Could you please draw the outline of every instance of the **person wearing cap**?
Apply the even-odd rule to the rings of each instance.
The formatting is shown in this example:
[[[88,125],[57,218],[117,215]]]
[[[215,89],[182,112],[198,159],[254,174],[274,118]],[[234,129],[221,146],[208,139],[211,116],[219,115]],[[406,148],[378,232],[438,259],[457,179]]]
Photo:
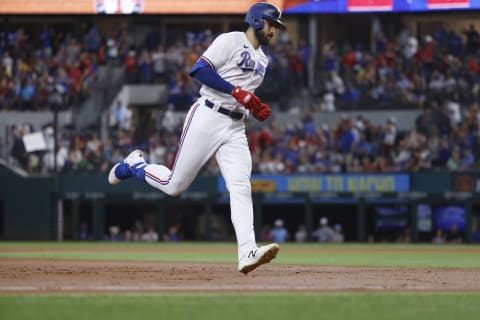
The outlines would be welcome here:
[[[328,225],[328,218],[326,217],[321,217],[319,221],[320,222],[320,226],[317,230],[312,233],[313,237],[318,239],[318,242],[323,243],[327,243],[332,241],[332,239],[334,232],[332,228]]]
[[[343,243],[345,240],[344,235],[342,232],[342,226],[339,224],[335,224],[333,230],[334,230],[333,234],[331,238],[331,242],[334,243]]]
[[[282,243],[286,242],[289,238],[289,234],[288,231],[284,226],[284,224],[282,219],[276,219],[274,223],[274,228],[271,229],[269,233],[269,237],[273,242],[278,243]]]
[[[383,141],[383,146],[386,153],[390,152],[393,148],[394,147],[397,135],[397,129],[396,125],[397,121],[395,117],[392,116],[387,119],[387,122],[385,128],[385,133]]]

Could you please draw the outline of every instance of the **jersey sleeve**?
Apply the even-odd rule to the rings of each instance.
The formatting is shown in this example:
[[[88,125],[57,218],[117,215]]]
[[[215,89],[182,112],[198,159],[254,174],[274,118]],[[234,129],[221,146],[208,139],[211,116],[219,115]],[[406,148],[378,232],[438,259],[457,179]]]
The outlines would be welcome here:
[[[218,68],[226,63],[231,55],[235,42],[234,37],[231,36],[231,34],[221,34],[215,39],[206,51],[202,54],[201,59],[208,63],[212,69],[217,70]]]

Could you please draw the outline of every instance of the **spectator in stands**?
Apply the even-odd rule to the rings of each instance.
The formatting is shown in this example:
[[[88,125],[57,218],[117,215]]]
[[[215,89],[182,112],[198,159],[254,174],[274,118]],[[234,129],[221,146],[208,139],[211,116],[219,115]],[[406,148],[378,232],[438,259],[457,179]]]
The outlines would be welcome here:
[[[120,232],[120,228],[116,225],[113,225],[109,227],[109,230],[108,241],[115,242],[121,241],[122,239]]]
[[[118,41],[112,34],[108,34],[106,38],[106,59],[107,65],[112,66],[117,66],[121,61],[120,49]],[[129,50],[127,54],[128,60],[124,60],[124,64],[127,69],[130,68],[130,74],[132,77],[132,70],[136,67],[135,52],[134,50]]]
[[[335,70],[330,72],[326,74],[326,79],[322,79],[323,86],[324,86],[322,90],[323,98],[322,111],[333,112],[337,109],[338,101],[337,97],[341,97],[345,91],[342,79],[338,75]]]
[[[137,60],[136,52],[132,47],[130,50],[129,48],[127,55],[124,60],[123,62],[125,69],[127,83],[132,84],[137,82],[138,61]]]
[[[463,41],[460,35],[454,30],[450,30],[448,34],[448,53],[454,56],[460,56],[463,50]]]
[[[302,66],[302,72],[304,87],[307,88],[309,84],[308,79],[308,73],[309,61],[311,57],[311,48],[305,39],[301,38],[299,41],[297,50]]]
[[[138,59],[139,77],[139,82],[143,84],[148,84],[152,82],[153,80],[153,63],[152,58],[150,52],[145,49],[143,49],[140,54],[139,61]]]
[[[101,46],[101,36],[99,31],[97,27],[93,26],[89,28],[88,32],[85,36],[85,42],[87,50],[91,53],[95,53],[98,52]]]
[[[458,171],[460,167],[460,152],[458,148],[459,147],[454,147],[449,158],[448,159],[445,167],[451,171]]]
[[[320,226],[317,230],[312,233],[313,237],[318,239],[318,242],[323,243],[327,243],[332,241],[332,239],[334,232],[332,228],[328,225],[328,219],[329,218],[323,217],[318,221],[320,222]]]
[[[435,244],[445,244],[446,242],[447,241],[442,228],[437,228],[435,232],[435,234],[433,238],[432,239],[432,243]]]
[[[79,240],[88,241],[86,240],[91,240],[91,236],[89,232],[89,230],[88,223],[87,223],[84,221],[80,223],[80,225]]]
[[[269,235],[269,239],[274,242],[277,243],[282,243],[286,242],[289,238],[289,234],[287,229],[284,227],[284,223],[282,219],[276,219],[274,223],[274,227],[270,230]]]
[[[177,242],[181,240],[178,231],[179,228],[176,226],[170,226],[168,229],[167,233],[164,236],[164,241],[173,242]]]
[[[295,233],[295,242],[299,243],[303,243],[307,241],[307,234],[306,229],[304,224],[300,224],[298,227],[297,231]]]
[[[334,243],[341,243],[345,242],[345,238],[343,233],[342,232],[342,226],[339,224],[335,224],[333,229],[333,233],[331,237],[331,242]]]
[[[120,128],[120,127],[124,120],[126,109],[126,105],[125,107],[121,100],[117,100],[115,104],[110,108],[110,119],[109,117],[110,128],[115,130]]]
[[[132,242],[133,240],[133,234],[131,230],[129,229],[125,229],[123,233],[122,240],[126,242]]]
[[[413,64],[413,59],[417,52],[418,48],[418,42],[417,38],[413,34],[411,30],[407,29],[405,31],[405,38],[399,41],[399,45],[402,47],[403,59],[407,68],[412,66]]]
[[[11,78],[13,76],[14,60],[10,54],[10,51],[6,50],[3,54],[2,61],[2,66],[4,69],[5,75],[7,78]]]
[[[19,162],[22,167],[26,168],[27,166],[27,156],[24,143],[23,144],[23,139],[24,131],[23,127],[19,125],[14,125],[11,129],[13,140],[12,148],[11,149],[10,154],[15,160]]]
[[[475,29],[475,25],[474,24],[470,24],[469,29],[466,29],[461,32],[464,33],[466,37],[466,46],[465,50],[467,55],[473,55],[477,54],[480,47],[480,36],[479,32]]]
[[[401,231],[396,241],[398,243],[410,243],[411,241],[411,230],[409,226],[405,226]]]
[[[448,231],[446,235],[446,239],[447,243],[454,244],[459,244],[463,243],[464,239],[463,234],[459,229],[457,224],[453,223]]]
[[[387,119],[386,126],[384,131],[383,148],[383,152],[387,154],[391,153],[392,152],[395,145],[396,140],[397,136],[397,119],[393,116],[392,116]]]
[[[22,101],[21,103],[23,107],[24,108],[28,110],[33,109],[34,99],[35,93],[35,88],[33,82],[30,78],[28,78],[22,83],[21,96]]]
[[[141,239],[144,242],[158,242],[159,238],[158,234],[153,227],[149,227],[146,232],[142,234]]]
[[[470,171],[474,169],[475,167],[475,159],[472,153],[472,149],[465,148],[462,152],[460,160],[459,171]]]
[[[335,42],[331,41],[327,43],[326,43],[323,48],[323,57],[324,65],[323,67],[326,72],[330,73],[336,71],[337,71],[338,66],[337,65],[337,55]]]
[[[345,90],[341,96],[342,100],[342,103],[345,109],[356,109],[361,96],[361,92],[360,91],[353,83],[354,82],[347,81],[345,84]]]
[[[164,46],[160,45],[158,45],[155,51],[153,51],[151,56],[152,58],[154,81],[156,83],[164,83],[166,74],[165,75],[166,68],[165,63],[166,65],[166,57],[165,53]]]

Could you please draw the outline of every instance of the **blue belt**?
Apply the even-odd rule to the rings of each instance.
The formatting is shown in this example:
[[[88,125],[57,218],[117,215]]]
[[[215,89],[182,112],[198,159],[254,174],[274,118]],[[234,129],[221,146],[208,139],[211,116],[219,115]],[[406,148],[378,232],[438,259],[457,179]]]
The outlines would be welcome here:
[[[229,109],[221,107],[219,107],[217,111],[220,113],[230,117],[235,120],[239,120],[243,119],[244,115],[243,113],[229,110]],[[208,100],[205,100],[205,105],[210,108],[213,109],[214,105],[215,104]]]

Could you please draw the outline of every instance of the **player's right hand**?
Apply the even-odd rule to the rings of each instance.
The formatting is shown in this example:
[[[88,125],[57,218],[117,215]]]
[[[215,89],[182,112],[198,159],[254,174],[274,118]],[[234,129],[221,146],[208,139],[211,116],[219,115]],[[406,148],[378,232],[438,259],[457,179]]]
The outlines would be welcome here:
[[[261,106],[261,101],[256,95],[249,91],[243,90],[240,86],[236,86],[232,91],[231,95],[241,104],[247,108],[247,109],[252,110]]]

